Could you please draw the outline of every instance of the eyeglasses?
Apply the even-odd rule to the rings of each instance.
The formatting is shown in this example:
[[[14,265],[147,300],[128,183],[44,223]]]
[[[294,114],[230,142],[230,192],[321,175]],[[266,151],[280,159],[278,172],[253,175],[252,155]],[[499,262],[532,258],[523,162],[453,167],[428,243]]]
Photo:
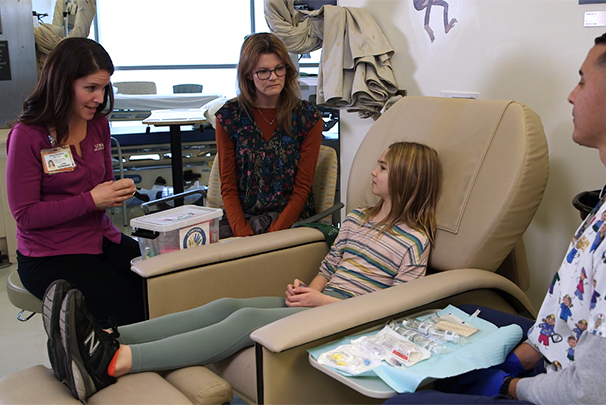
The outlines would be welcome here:
[[[288,66],[284,65],[281,65],[272,70],[266,69],[262,69],[254,72],[259,80],[268,80],[271,76],[272,71],[277,77],[281,77],[285,76],[288,69]]]

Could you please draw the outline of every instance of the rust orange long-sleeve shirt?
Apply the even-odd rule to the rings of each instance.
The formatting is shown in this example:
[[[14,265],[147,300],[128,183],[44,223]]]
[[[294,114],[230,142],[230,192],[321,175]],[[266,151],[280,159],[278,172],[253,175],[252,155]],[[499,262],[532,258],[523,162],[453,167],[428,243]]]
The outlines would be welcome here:
[[[309,194],[312,185],[322,138],[323,122],[321,118],[308,134],[301,147],[293,191],[286,206],[279,216],[270,226],[269,232],[289,228],[299,218]],[[255,234],[245,218],[239,195],[237,183],[237,174],[235,162],[235,146],[226,131],[221,125],[217,125],[216,136],[218,150],[221,184],[221,192],[226,213],[234,236],[249,236]],[[273,134],[278,124],[277,120],[270,125],[271,120],[277,113],[277,109],[255,109],[253,113],[255,122],[261,130],[264,140],[268,141]],[[265,121],[271,117],[269,122]]]

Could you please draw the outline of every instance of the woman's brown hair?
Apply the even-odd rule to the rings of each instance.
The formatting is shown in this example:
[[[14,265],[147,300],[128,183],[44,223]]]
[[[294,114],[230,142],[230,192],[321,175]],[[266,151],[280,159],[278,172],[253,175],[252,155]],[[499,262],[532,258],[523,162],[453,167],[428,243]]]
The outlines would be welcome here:
[[[388,168],[388,184],[391,203],[391,209],[386,218],[374,225],[374,227],[381,227],[381,233],[392,229],[397,223],[403,223],[427,236],[432,246],[434,242],[436,227],[436,213],[437,205],[440,195],[443,176],[441,164],[436,151],[428,146],[413,142],[398,142],[391,145],[387,150],[385,157]],[[382,199],[378,204],[365,211],[367,221],[379,213],[384,202]]]
[[[73,83],[77,80],[99,71],[107,71],[111,76],[114,72],[114,66],[110,57],[103,47],[95,41],[86,38],[70,37],[59,42],[46,59],[36,86],[34,90],[24,102],[23,111],[16,121],[28,125],[44,126],[55,130],[58,144],[64,143],[69,136],[68,131],[68,125],[72,112],[74,97]],[[107,115],[113,108],[113,90],[110,82],[104,89],[104,100],[97,108],[96,115]]]
[[[255,107],[256,93],[257,89],[252,78],[253,70],[256,66],[261,54],[274,54],[278,56],[287,67],[284,87],[279,97],[278,112],[278,121],[281,128],[291,135],[292,112],[299,101],[300,97],[300,91],[298,83],[298,72],[290,58],[286,47],[278,37],[269,33],[258,33],[250,35],[246,38],[241,48],[240,57],[237,70],[237,77],[239,90],[238,99],[239,103],[243,106],[247,114]]]

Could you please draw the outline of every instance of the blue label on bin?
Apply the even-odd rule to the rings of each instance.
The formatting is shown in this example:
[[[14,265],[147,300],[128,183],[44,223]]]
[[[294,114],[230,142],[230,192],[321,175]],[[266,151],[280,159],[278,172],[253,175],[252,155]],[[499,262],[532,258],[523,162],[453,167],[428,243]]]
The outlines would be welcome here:
[[[183,244],[182,248],[185,249],[190,247],[202,245],[206,244],[206,238],[207,240],[206,232],[202,228],[198,227],[194,227],[189,229],[185,236],[182,240]]]

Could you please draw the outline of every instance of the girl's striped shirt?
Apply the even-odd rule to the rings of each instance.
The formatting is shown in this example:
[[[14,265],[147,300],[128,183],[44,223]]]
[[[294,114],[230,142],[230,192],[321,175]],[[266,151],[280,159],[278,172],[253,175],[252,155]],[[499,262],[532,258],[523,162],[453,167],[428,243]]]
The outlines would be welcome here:
[[[393,227],[394,234],[386,232],[377,237],[380,229],[371,229],[374,223],[370,222],[364,223],[364,216],[363,211],[355,210],[348,214],[329,253],[321,264],[319,274],[325,277],[329,280],[323,292],[332,291],[349,298],[383,289],[419,278],[425,275],[430,249],[429,240],[424,234],[412,229],[404,224],[399,224]]]

